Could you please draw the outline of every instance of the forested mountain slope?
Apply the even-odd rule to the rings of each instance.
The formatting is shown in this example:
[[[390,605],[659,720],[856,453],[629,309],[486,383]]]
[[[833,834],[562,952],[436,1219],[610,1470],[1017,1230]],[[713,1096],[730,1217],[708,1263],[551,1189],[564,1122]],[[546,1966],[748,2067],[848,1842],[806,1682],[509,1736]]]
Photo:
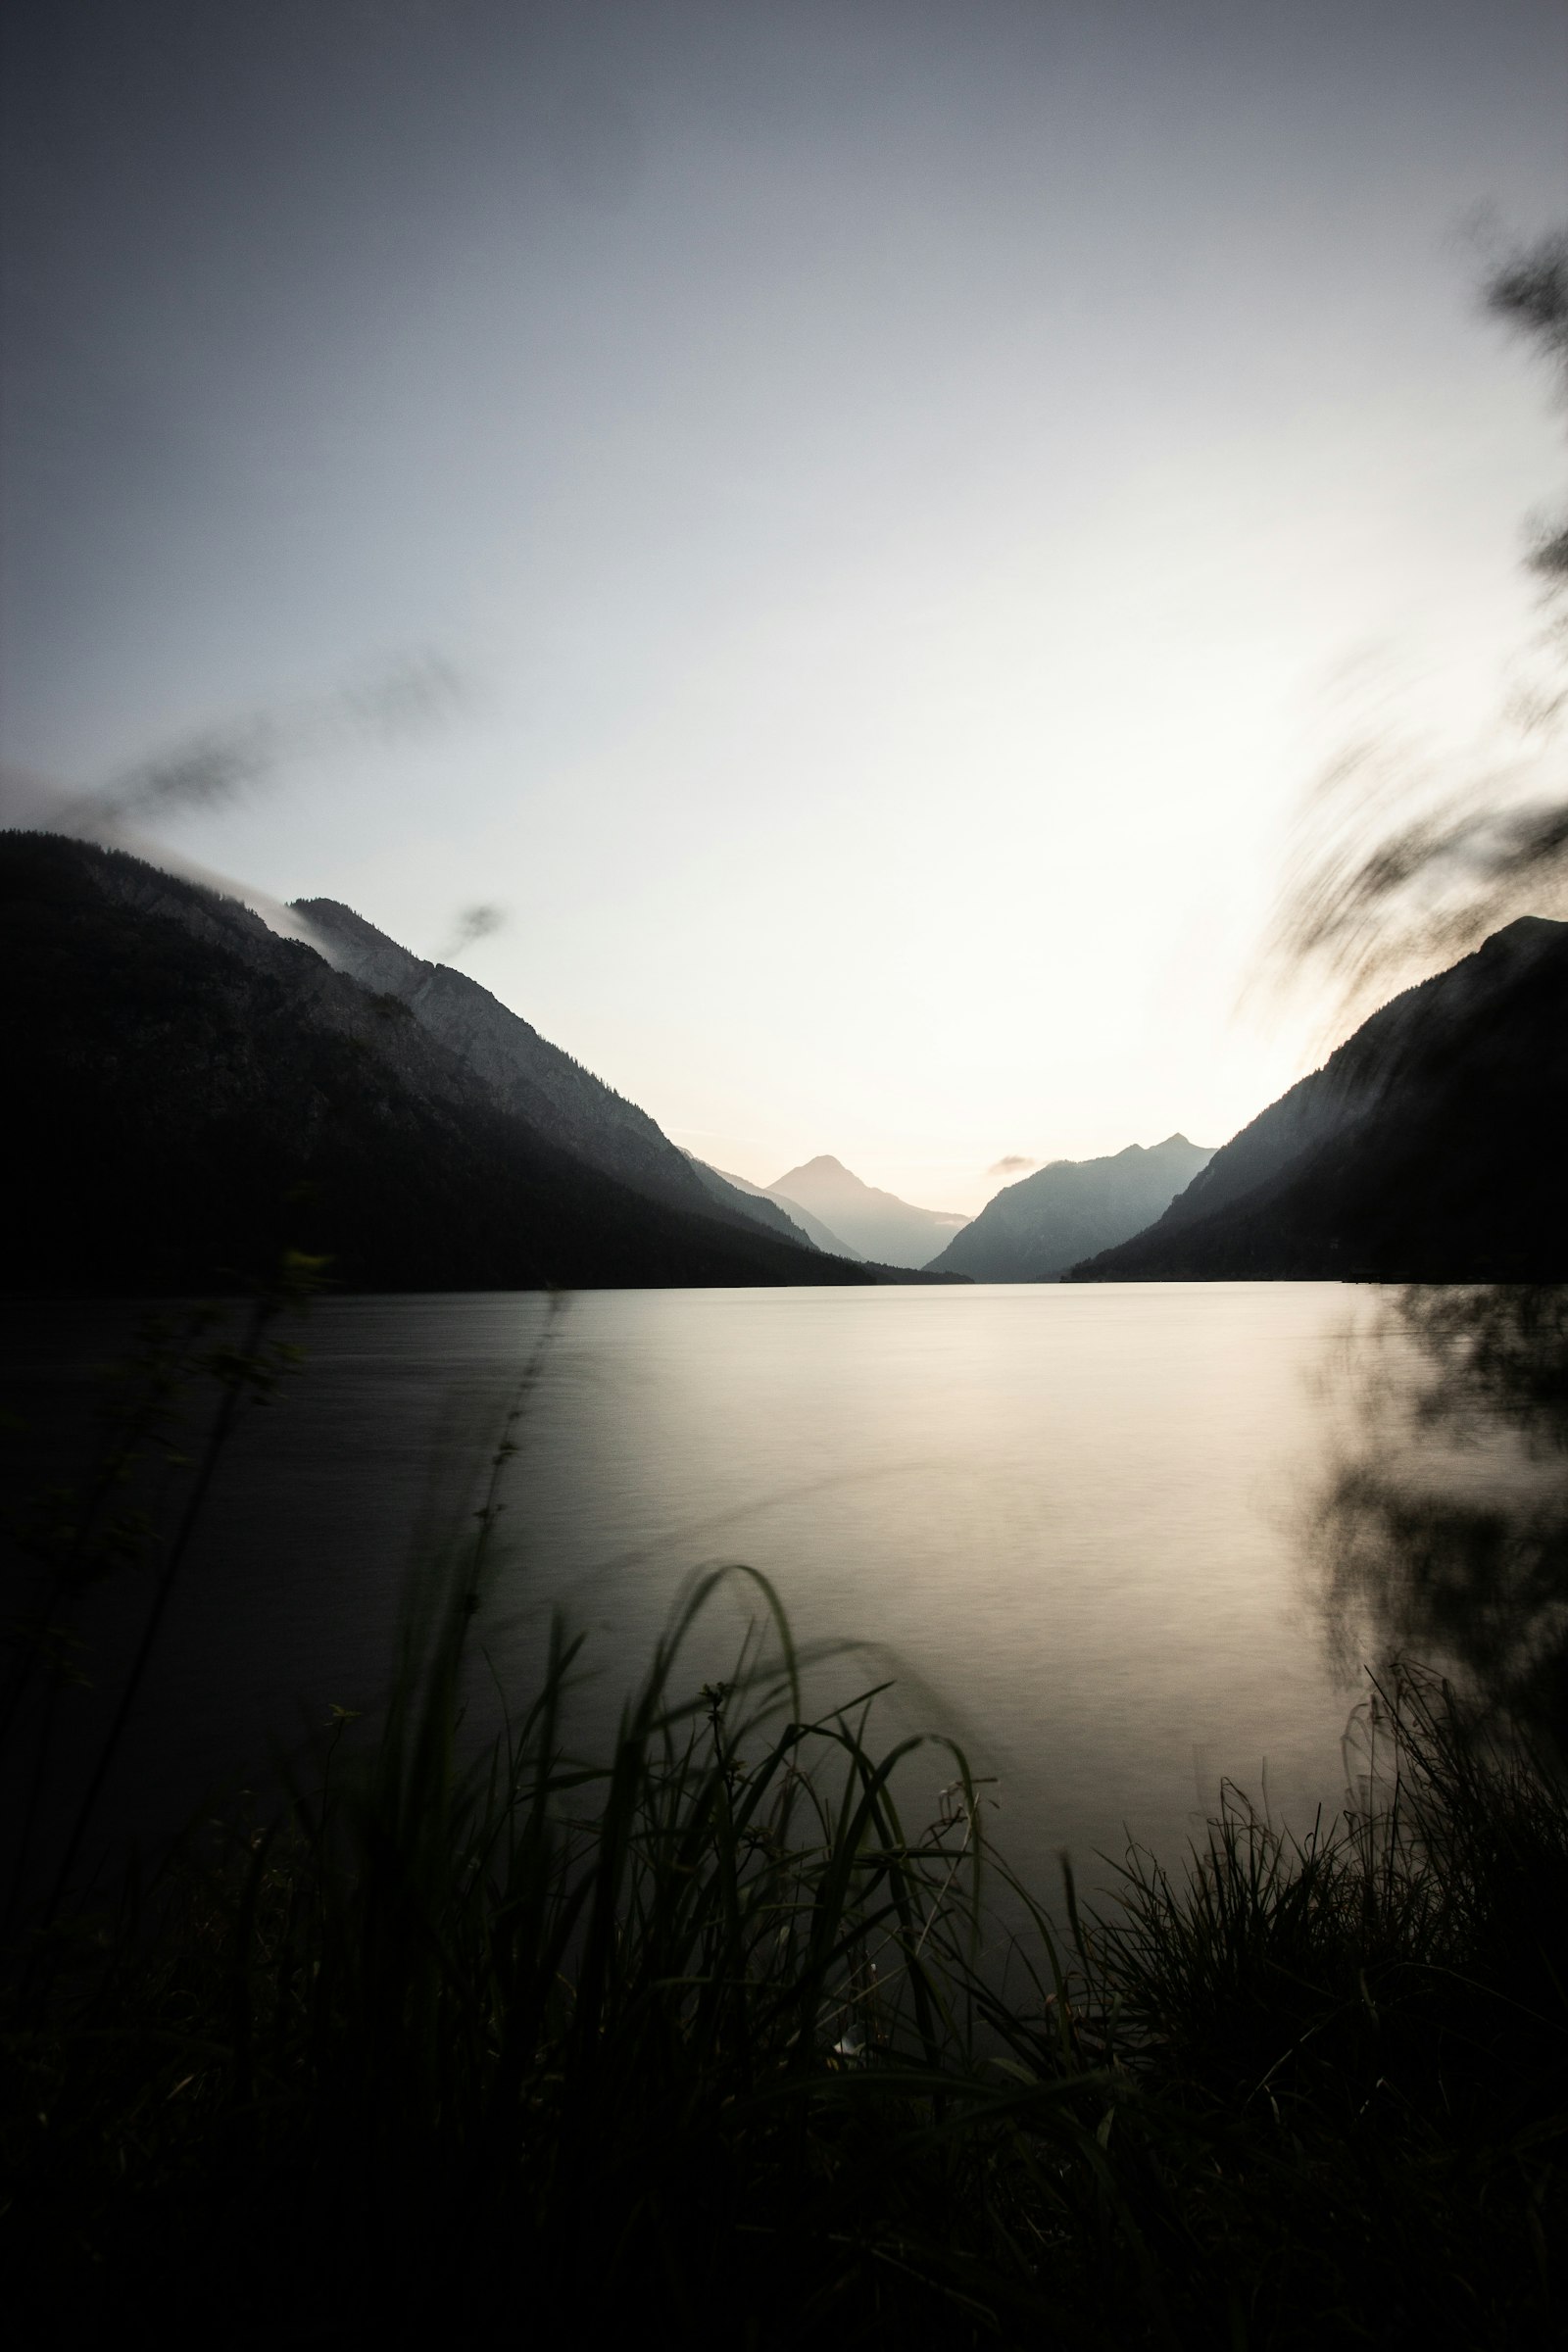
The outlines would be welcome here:
[[[768,1231],[816,1251],[826,1247],[808,1234],[803,1225],[767,1194],[697,1158],[694,1154],[684,1153],[705,1191],[727,1214],[739,1214]]]
[[[1131,1145],[1118,1153],[1082,1161],[1058,1160],[1046,1165],[1000,1192],[931,1263],[931,1270],[956,1271],[983,1282],[1054,1281],[1085,1256],[1129,1238],[1151,1223],[1209,1161],[1213,1150],[1194,1145],[1178,1134],[1152,1148]]]
[[[305,919],[329,961],[372,991],[397,997],[421,1026],[459,1056],[486,1084],[497,1102],[579,1156],[638,1190],[698,1214],[712,1214],[715,1205],[687,1158],[645,1111],[605,1084],[466,974],[417,957],[340,903],[320,898],[294,901],[291,910]],[[719,1202],[732,1216],[741,1213],[738,1202]]]
[[[1075,1280],[1341,1278],[1406,1281],[1568,1279],[1568,924],[1526,916],[1508,926],[1456,965],[1392,1001],[1358,1029],[1328,1060],[1242,1130],[1145,1233],[1075,1267]]]
[[[0,1038],[0,1083],[10,1118],[4,1180],[8,1291],[47,1295],[210,1291],[267,1275],[283,1246],[331,1254],[331,1276],[351,1289],[831,1283],[879,1278],[720,1213],[700,1192],[693,1213],[633,1190],[506,1107],[456,1052],[418,1022],[395,991],[371,991],[301,943],[279,938],[244,906],[122,854],[55,835],[0,834],[0,977],[9,1015]]]

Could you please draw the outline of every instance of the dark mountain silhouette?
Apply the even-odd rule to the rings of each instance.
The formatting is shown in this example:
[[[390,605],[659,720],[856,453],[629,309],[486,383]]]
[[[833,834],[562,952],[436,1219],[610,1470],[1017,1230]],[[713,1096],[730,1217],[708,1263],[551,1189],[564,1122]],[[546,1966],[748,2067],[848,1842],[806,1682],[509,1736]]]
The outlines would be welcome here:
[[[765,1188],[768,1195],[792,1209],[805,1208],[866,1259],[911,1268],[924,1267],[967,1220],[959,1213],[920,1208],[864,1183],[830,1155],[821,1155],[790,1171]]]
[[[633,1189],[510,1108],[455,1051],[421,1024],[396,990],[369,990],[300,942],[277,937],[247,907],[122,854],[54,835],[0,834],[0,978],[8,1010],[0,1055],[9,1130],[5,1166],[6,1290],[37,1295],[212,1291],[270,1273],[282,1246],[333,1254],[332,1277],[351,1289],[832,1283],[906,1278],[881,1269],[855,1268],[719,1212],[697,1185],[695,1213]]]
[[[1148,1225],[1213,1156],[1212,1148],[1197,1147],[1178,1134],[1150,1149],[1132,1145],[1118,1153],[1080,1162],[1057,1159],[1000,1192],[931,1263],[931,1270],[957,1271],[983,1282],[1054,1281],[1085,1256],[1131,1237]]]
[[[1568,1279],[1568,924],[1523,916],[1448,970],[1393,1000],[1359,1028],[1317,1072],[1302,1080],[1229,1142],[1149,1231],[1074,1268],[1081,1280],[1330,1278],[1418,1281]]]
[[[416,957],[349,908],[329,899],[295,900],[290,910],[303,917],[327,959],[370,990],[397,997],[420,1025],[454,1052],[487,1085],[498,1103],[587,1161],[648,1195],[698,1214],[712,1214],[713,1198],[690,1161],[647,1113],[607,1086],[465,973]],[[731,1217],[743,1214],[740,1203],[728,1199],[719,1203]]]

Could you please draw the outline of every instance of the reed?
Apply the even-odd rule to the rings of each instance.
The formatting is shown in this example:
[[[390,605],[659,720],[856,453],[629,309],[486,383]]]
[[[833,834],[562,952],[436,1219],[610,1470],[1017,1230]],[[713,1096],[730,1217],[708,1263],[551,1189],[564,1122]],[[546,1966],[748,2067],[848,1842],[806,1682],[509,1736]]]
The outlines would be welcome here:
[[[1568,2056],[1561,1920],[1568,1915],[1568,1806],[1540,1757],[1479,1740],[1444,1687],[1406,1669],[1373,1692],[1358,1802],[1296,1841],[1232,1793],[1181,1870],[1129,1853],[1113,1904],[1045,1903],[989,1846],[981,1788],[952,1741],[878,1740],[875,1689],[815,1708],[779,1595],[753,1570],[713,1570],[688,1585],[604,1753],[578,1754],[570,1732],[583,1645],[558,1619],[495,1739],[475,1738],[469,1708],[499,1556],[503,1484],[524,1383],[468,1535],[410,1596],[391,1692],[375,1722],[337,1715],[275,1807],[224,1821],[90,1915],[64,1910],[15,1944],[3,2034],[5,2216],[13,2303],[38,2343],[101,2342],[130,2308],[156,2314],[166,2338],[419,2341],[476,2327],[625,2333],[649,2342],[1321,2346],[1326,2340],[1542,2345],[1559,2340]],[[749,1592],[756,1619],[725,1683],[698,1684],[686,1660],[721,1592]],[[995,1890],[1024,1927],[1001,1937],[988,1905]]]
[[[1568,1797],[1548,1759],[1473,1716],[1440,1679],[1408,1663],[1390,1668],[1353,1723],[1362,1764],[1357,1800],[1299,1839],[1277,1828],[1233,1789],[1179,1872],[1130,1852],[1112,1905],[1079,1938],[1097,2001],[1113,2026],[1113,2055],[1137,2074],[1171,2156],[1184,2215],[1210,2259],[1223,2246],[1234,2264],[1228,2321],[1237,2341],[1303,2344],[1327,2327],[1355,2338],[1500,2347],[1560,2338],[1568,2114]]]

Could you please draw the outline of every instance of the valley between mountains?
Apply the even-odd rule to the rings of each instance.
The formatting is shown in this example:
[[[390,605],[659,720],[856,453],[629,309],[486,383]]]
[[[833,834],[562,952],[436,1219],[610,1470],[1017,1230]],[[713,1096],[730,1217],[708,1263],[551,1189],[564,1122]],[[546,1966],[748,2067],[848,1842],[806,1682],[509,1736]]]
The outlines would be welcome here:
[[[1328,1059],[1218,1150],[1177,1135],[1087,1161],[1054,1161],[1001,1189],[976,1217],[903,1201],[822,1153],[761,1187],[681,1152],[654,1121],[463,972],[416,957],[347,906],[319,898],[294,904],[306,939],[281,937],[240,903],[120,852],[60,835],[0,835],[0,958],[10,1014],[1,1051],[14,1138],[5,1179],[12,1295],[178,1293],[244,1286],[291,1249],[329,1258],[332,1279],[349,1290],[1251,1279],[1546,1280],[1565,1276],[1563,1173],[1568,1074],[1568,925],[1524,917],[1448,970],[1387,1004]]]

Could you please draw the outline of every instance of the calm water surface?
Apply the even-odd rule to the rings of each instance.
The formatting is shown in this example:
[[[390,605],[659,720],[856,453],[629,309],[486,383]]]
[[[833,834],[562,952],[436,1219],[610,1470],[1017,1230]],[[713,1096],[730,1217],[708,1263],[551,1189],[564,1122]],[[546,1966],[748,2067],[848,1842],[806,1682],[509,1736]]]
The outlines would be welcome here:
[[[861,1645],[816,1673],[817,1692],[844,1695],[893,1675],[886,1729],[950,1731],[996,1781],[997,1834],[1026,1867],[1050,1870],[1055,1849],[1120,1851],[1126,1831],[1169,1853],[1193,1831],[1228,1775],[1295,1823],[1342,1797],[1341,1735],[1358,1694],[1353,1663],[1325,1621],[1306,1521],[1353,1419],[1353,1339],[1376,1311],[1377,1295],[1327,1284],[600,1293],[578,1295],[554,1318],[508,1486],[507,1555],[488,1644],[502,1683],[523,1680],[548,1603],[589,1630],[597,1679],[581,1699],[584,1737],[602,1728],[694,1566],[743,1560],[776,1581],[802,1638]],[[537,1296],[348,1298],[316,1306],[304,1331],[309,1365],[273,1408],[252,1415],[228,1461],[119,1784],[125,1808],[172,1813],[217,1776],[338,1704],[373,1705],[407,1571],[463,1518],[508,1398],[548,1316]],[[12,1311],[4,1363],[13,1386],[24,1372],[52,1429],[80,1414],[92,1359],[115,1343],[103,1309]],[[739,1587],[700,1642],[694,1668],[721,1674],[748,1613]],[[909,1803],[952,1775],[934,1750],[914,1765]]]

